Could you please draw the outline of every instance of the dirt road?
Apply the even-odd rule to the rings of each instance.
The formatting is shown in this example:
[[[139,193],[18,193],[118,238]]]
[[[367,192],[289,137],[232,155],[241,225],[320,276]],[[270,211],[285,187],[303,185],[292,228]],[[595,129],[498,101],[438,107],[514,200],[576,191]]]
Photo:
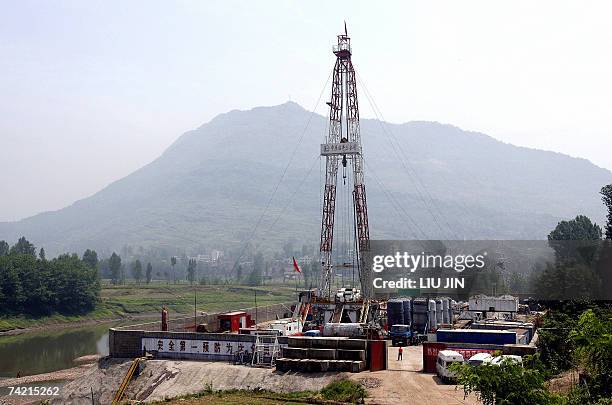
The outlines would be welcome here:
[[[377,372],[365,372],[357,374],[351,374],[350,378],[363,383],[368,389],[369,396],[366,400],[367,404],[436,405],[475,404],[480,404],[473,394],[464,400],[463,390],[455,385],[445,385],[435,375],[422,373],[422,346],[404,347],[403,361],[397,361],[398,347],[389,347],[389,369]]]

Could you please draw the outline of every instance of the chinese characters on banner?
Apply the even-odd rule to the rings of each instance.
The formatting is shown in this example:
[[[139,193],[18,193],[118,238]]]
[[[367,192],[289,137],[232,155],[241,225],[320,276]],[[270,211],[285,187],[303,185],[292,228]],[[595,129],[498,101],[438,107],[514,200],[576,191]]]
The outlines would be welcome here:
[[[214,356],[226,356],[238,353],[245,352],[253,353],[254,349],[254,342],[234,341],[189,340],[185,339],[150,338],[142,338],[142,349],[149,351],[156,351],[160,353],[179,353],[202,354]]]
[[[360,154],[360,145],[356,142],[346,142],[344,143],[333,143],[321,144],[321,155],[325,156],[330,155],[342,155],[344,154],[349,155]]]

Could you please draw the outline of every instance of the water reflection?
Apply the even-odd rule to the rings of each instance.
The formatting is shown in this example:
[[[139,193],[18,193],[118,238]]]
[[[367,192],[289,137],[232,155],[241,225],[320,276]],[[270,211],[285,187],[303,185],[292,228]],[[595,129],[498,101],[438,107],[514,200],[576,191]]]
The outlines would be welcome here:
[[[108,328],[119,324],[117,323],[104,324],[59,330],[34,332],[13,336],[0,336],[0,377],[15,377],[19,371],[22,376],[48,372],[73,367],[75,358],[90,354],[108,354]]]

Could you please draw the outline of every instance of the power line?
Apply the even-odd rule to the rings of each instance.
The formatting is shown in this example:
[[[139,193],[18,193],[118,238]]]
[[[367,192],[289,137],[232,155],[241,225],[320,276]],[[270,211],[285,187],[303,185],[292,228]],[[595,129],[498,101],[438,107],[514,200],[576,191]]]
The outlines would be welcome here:
[[[413,183],[418,196],[427,210],[430,214],[436,225],[442,233],[446,233],[438,221],[436,215],[430,207],[437,209],[439,215],[444,222],[451,234],[454,234],[455,238],[459,239],[441,211],[435,203],[435,201],[421,180],[416,174],[416,171],[410,169],[406,166],[406,162],[410,165],[409,160],[401,157],[399,152],[406,155],[400,143],[393,133],[392,131],[387,131],[382,113],[376,104],[362,79],[357,72],[357,78],[363,89],[367,99],[371,107],[383,132],[389,139],[392,145],[395,141],[395,147],[392,147],[393,150],[404,169],[409,176]],[[429,199],[430,203],[426,202],[422,192],[419,190],[418,183]]]
[[[264,235],[268,234],[272,230],[286,210],[293,201],[293,199],[312,172],[315,165],[319,159],[319,155],[317,155],[313,161],[309,169],[306,174],[301,180],[298,184],[281,210],[277,215],[275,219],[265,232],[264,230]]]
[[[391,203],[392,207],[396,210],[400,217],[403,215],[409,220],[413,227],[409,227],[410,231],[416,239],[421,239],[425,240],[428,239],[427,235],[417,223],[403,207],[395,198],[391,192],[385,187],[383,182],[379,178],[371,167],[366,162],[366,167],[369,173],[374,179],[377,184],[383,193],[384,193]],[[414,229],[418,230],[422,237],[419,237],[414,230]]]
[[[249,244],[255,235],[273,200],[280,185],[284,179],[288,169],[289,168],[298,149],[305,135],[310,124],[328,83],[332,74],[331,71],[318,97],[314,107],[298,140],[298,141],[291,154],[288,162],[283,171],[279,180],[276,184],[263,210],[245,243],[243,248],[234,265],[233,271],[237,266],[237,265],[244,254]]]

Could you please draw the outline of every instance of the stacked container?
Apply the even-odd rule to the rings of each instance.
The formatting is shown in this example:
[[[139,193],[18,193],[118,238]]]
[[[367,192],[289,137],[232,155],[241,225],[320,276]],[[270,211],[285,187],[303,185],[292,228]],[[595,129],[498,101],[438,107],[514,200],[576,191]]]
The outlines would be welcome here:
[[[413,330],[419,333],[423,333],[427,323],[428,304],[428,300],[421,298],[417,298],[412,301],[412,312]]]
[[[444,321],[443,303],[443,299],[436,299],[436,319],[437,321],[436,328],[440,326]]]
[[[430,330],[435,329],[437,324],[436,309],[436,301],[434,300],[428,300],[428,326]]]
[[[404,319],[403,323],[406,325],[411,325],[412,319],[412,303],[410,298],[404,298],[403,301],[403,319]]]
[[[387,320],[389,327],[397,324],[404,324],[404,311],[403,300],[399,299],[392,299],[387,302]]]
[[[443,298],[442,301],[442,308],[443,322],[441,322],[445,324],[449,324],[451,323],[449,314],[450,300],[449,298]]]

